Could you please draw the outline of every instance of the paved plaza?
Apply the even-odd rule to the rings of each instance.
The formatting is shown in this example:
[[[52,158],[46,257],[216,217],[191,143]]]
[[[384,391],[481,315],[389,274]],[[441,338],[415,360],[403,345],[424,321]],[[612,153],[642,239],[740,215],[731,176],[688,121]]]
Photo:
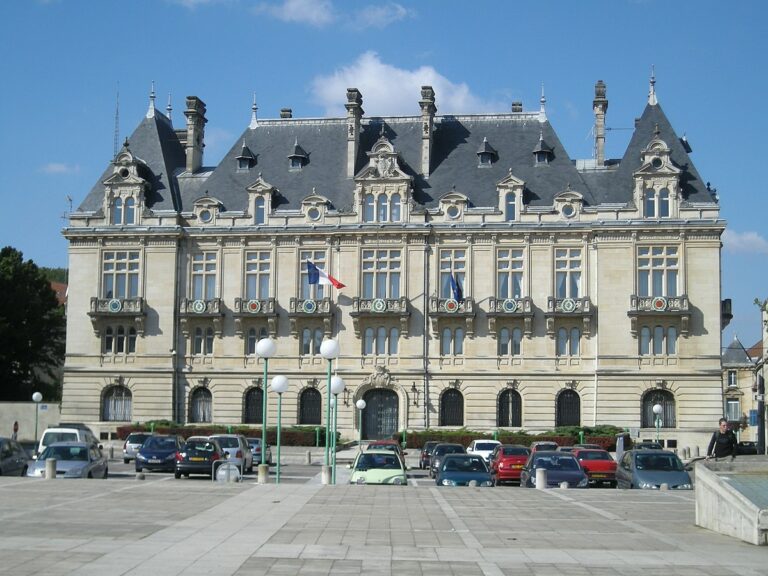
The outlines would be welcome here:
[[[346,485],[325,486],[312,482],[257,485],[251,479],[239,484],[212,483],[202,478],[176,480],[170,475],[152,475],[142,482],[127,474],[119,479],[80,481],[0,478],[0,574],[91,575],[323,575],[327,574],[414,575],[644,575],[765,575],[768,570],[768,550],[694,527],[694,492],[621,491],[608,489],[542,491],[515,487],[479,488],[439,488],[422,476],[407,488]],[[340,469],[339,482],[347,477]]]

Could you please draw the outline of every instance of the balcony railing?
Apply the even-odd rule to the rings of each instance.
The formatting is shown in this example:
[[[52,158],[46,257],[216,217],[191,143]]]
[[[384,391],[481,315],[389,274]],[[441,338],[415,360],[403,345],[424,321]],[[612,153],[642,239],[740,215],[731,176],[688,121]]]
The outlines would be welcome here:
[[[466,324],[466,332],[468,337],[474,337],[474,321],[475,317],[474,302],[473,298],[466,298],[462,300],[458,300],[451,298],[430,297],[429,302],[429,314],[432,330],[433,337],[439,337],[440,329],[440,323],[455,318],[464,320]]]
[[[90,300],[90,309],[88,313],[91,320],[94,331],[98,337],[100,333],[101,325],[111,319],[119,319],[131,321],[135,324],[137,335],[144,336],[144,320],[146,316],[145,303],[143,297],[127,298],[104,298],[92,297]]]
[[[489,320],[489,332],[494,338],[497,331],[497,321],[512,320],[518,319],[523,321],[524,334],[529,338],[532,333],[532,323],[534,315],[533,304],[531,297],[501,298],[490,297],[489,300],[489,309],[486,314]]]
[[[547,335],[554,338],[557,319],[580,318],[582,325],[582,331],[585,336],[589,337],[592,332],[591,328],[593,321],[594,309],[590,300],[588,297],[576,298],[566,298],[548,297],[547,306],[547,311],[545,312]]]
[[[242,337],[244,332],[244,325],[248,323],[249,319],[257,321],[267,321],[267,329],[270,336],[275,337],[277,329],[277,321],[276,302],[274,297],[259,299],[237,297],[234,301],[233,311],[235,331],[236,335]]]
[[[185,337],[189,336],[191,328],[190,323],[197,318],[204,319],[212,322],[215,334],[220,338],[222,334],[223,320],[224,313],[221,298],[203,299],[193,299],[183,298],[180,303],[179,313],[181,330]]]
[[[630,298],[630,305],[627,313],[631,321],[631,332],[636,337],[640,326],[639,318],[645,318],[666,317],[680,320],[679,331],[684,336],[688,336],[691,313],[689,300],[687,295],[669,297],[659,296],[640,296],[632,294]]]
[[[410,312],[408,306],[408,300],[406,297],[396,298],[362,298],[357,297],[353,298],[351,315],[353,319],[353,326],[356,336],[360,337],[361,332],[360,325],[360,319],[370,318],[381,319],[391,318],[400,320],[400,331],[404,336],[408,337],[408,321],[410,316]]]
[[[330,298],[326,297],[321,299],[300,298],[292,297],[289,302],[289,315],[291,333],[294,337],[298,337],[299,327],[298,321],[315,319],[322,320],[325,334],[331,336],[332,321],[333,315],[331,308]]]

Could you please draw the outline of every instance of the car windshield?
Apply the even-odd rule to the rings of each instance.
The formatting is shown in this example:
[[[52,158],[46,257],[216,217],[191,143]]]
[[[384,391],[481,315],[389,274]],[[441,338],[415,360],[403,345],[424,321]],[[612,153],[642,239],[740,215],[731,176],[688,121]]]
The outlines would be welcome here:
[[[49,446],[43,452],[39,460],[43,461],[49,458],[53,458],[60,461],[88,461],[88,449],[83,446]]]
[[[567,457],[553,456],[551,457],[539,457],[535,458],[534,465],[535,468],[541,468],[549,470],[579,470],[579,463],[572,457]]]
[[[388,450],[393,451],[393,452],[398,450],[397,446],[393,444],[372,444],[368,446],[368,450]]]
[[[443,471],[470,472],[487,472],[488,470],[483,459],[478,457],[473,456],[471,457],[447,457],[443,465]]]
[[[185,448],[187,450],[193,450],[207,452],[214,452],[216,448],[214,443],[208,440],[204,439],[195,440],[187,441]]]
[[[682,462],[674,454],[636,454],[636,462],[637,468],[642,470],[663,471],[682,471],[683,467]]]
[[[396,455],[382,454],[376,454],[364,453],[366,454],[361,454],[354,469],[361,471],[375,469],[402,469],[401,465]]]
[[[74,441],[78,441],[77,432],[46,432],[43,437],[42,442],[44,446],[59,442]]]
[[[428,442],[424,444],[423,449],[424,452],[429,453],[433,452],[435,447],[437,446],[437,442]]]
[[[543,443],[535,445],[536,450],[544,451],[545,450],[557,450],[558,446],[557,444],[553,443]]]
[[[261,444],[261,439],[256,439],[251,438],[247,439],[247,441],[252,448],[260,448]]]
[[[443,445],[435,448],[434,453],[435,456],[439,456],[444,454],[457,453],[463,453],[465,449],[461,446],[455,445]]]
[[[613,460],[608,452],[598,451],[583,451],[578,453],[578,458],[581,460]]]
[[[496,443],[484,442],[482,443],[476,443],[474,449],[474,450],[485,451],[492,451],[497,445]]]
[[[501,450],[503,450],[503,456],[526,456],[530,454],[530,450],[526,448],[518,447],[505,447]]]
[[[171,450],[176,448],[176,442],[174,438],[168,437],[150,437],[144,442],[143,448],[151,449],[156,450]]]
[[[126,442],[134,444],[142,444],[149,436],[145,434],[140,434],[132,433],[127,437]]]
[[[216,437],[216,439],[223,448],[235,448],[239,446],[239,440],[235,437]]]

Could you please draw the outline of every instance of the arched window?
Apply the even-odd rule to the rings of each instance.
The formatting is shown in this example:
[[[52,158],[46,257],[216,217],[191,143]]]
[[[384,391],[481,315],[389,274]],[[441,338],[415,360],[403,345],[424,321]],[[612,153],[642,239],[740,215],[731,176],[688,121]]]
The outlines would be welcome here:
[[[136,343],[137,333],[135,327],[130,327],[128,331],[127,344],[127,353],[132,354],[136,352]]]
[[[580,398],[577,392],[573,390],[563,390],[558,396],[556,400],[556,416],[555,427],[566,426],[580,426]]]
[[[212,422],[212,394],[207,388],[199,387],[192,391],[190,398],[189,422],[193,423],[201,423]]]
[[[392,195],[390,203],[391,209],[391,216],[390,220],[393,222],[398,222],[401,218],[401,195],[396,193]]]
[[[122,212],[123,202],[121,198],[116,198],[113,203],[112,218],[112,224],[122,224]]]
[[[306,328],[302,330],[300,346],[301,346],[301,355],[318,355],[320,351],[320,346],[323,339],[323,330],[319,328],[312,329],[310,328]]]
[[[123,224],[135,224],[135,202],[134,198],[130,197],[125,200],[124,207],[124,217]]]
[[[382,355],[386,354],[386,346],[387,330],[384,326],[377,327],[376,346],[376,355]]]
[[[568,349],[568,332],[566,328],[561,328],[558,330],[557,343],[557,356],[566,356]]]
[[[115,353],[121,354],[125,352],[125,330],[123,326],[117,326],[117,333],[115,341]]]
[[[263,416],[263,396],[262,389],[258,387],[251,387],[246,392],[244,396],[243,407],[243,423],[250,424],[261,424]]]
[[[103,351],[105,354],[109,354],[113,353],[114,337],[114,331],[112,327],[108,326],[105,331]]]
[[[666,390],[659,390],[655,389],[645,393],[642,399],[641,426],[644,428],[653,428],[656,426],[655,417],[653,410],[653,406],[657,404],[662,406],[660,427],[665,428],[676,428],[676,415],[675,400],[673,394]]]
[[[519,328],[515,328],[510,331],[508,328],[502,328],[499,334],[498,351],[498,356],[504,356],[508,355],[517,356],[521,354],[522,330]]]
[[[557,337],[557,348],[556,350],[557,356],[578,356],[580,353],[580,341],[581,333],[578,328],[573,328],[569,329],[562,327],[558,330]]]
[[[464,330],[461,328],[455,328],[454,334],[453,351],[454,355],[463,355],[464,353],[463,347],[464,343]]]
[[[391,355],[397,355],[399,346],[399,328],[391,328],[389,334],[388,353]]]
[[[387,222],[389,214],[388,213],[388,198],[386,194],[380,194],[377,199],[377,222]]]
[[[570,332],[569,352],[570,356],[579,356],[580,352],[580,341],[581,333],[578,328],[572,328]]]
[[[664,188],[659,191],[658,200],[658,216],[661,218],[668,218],[670,214],[669,189]]]
[[[645,217],[651,218],[656,217],[656,193],[654,189],[648,189],[645,193]]]
[[[306,388],[301,394],[299,398],[299,425],[317,425],[321,424],[321,407],[322,405],[320,392],[314,388]]]
[[[372,194],[366,194],[364,198],[363,213],[363,222],[373,222],[375,214],[374,213],[374,198]]]
[[[676,327],[672,326],[667,329],[667,336],[666,349],[667,355],[677,355],[677,332]]]
[[[106,389],[103,395],[101,421],[110,421],[127,422],[131,421],[132,405],[132,394],[127,387],[120,385],[115,385]]]
[[[448,389],[442,395],[440,401],[440,426],[462,426],[464,422],[463,401],[463,395],[459,390],[453,389]]]
[[[260,329],[252,328],[248,330],[246,341],[246,355],[256,355],[256,344],[259,340],[267,337],[268,336],[266,328],[262,327]]]
[[[643,326],[640,331],[640,355],[645,356],[650,356],[677,355],[677,329],[673,326],[668,327],[660,326],[655,326],[652,331],[649,326]]]
[[[255,205],[254,224],[263,224],[265,221],[265,201],[264,197],[258,197],[255,201]]]
[[[509,354],[510,336],[510,332],[508,328],[501,328],[498,339],[498,350],[497,354],[500,356],[505,356]]]
[[[364,338],[364,349],[363,351],[364,355],[369,355],[373,354],[374,348],[374,328],[370,327],[366,328]]]
[[[642,326],[640,334],[640,355],[650,355],[650,347],[651,335],[650,328],[646,326]]]
[[[514,221],[516,218],[516,196],[514,192],[508,192],[505,196],[505,221]]]
[[[508,389],[503,391],[499,396],[497,415],[497,427],[522,427],[522,403],[520,394],[515,390]]]

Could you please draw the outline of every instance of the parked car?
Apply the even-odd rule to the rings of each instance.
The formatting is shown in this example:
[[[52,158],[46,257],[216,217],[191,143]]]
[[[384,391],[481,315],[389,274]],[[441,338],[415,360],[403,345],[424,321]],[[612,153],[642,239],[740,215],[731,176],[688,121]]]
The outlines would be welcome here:
[[[0,476],[26,476],[28,468],[27,462],[29,458],[23,447],[15,440],[8,438],[0,438]]]
[[[401,444],[394,440],[376,440],[369,443],[365,450],[388,450],[394,452],[401,459],[402,465],[406,467],[405,458],[406,453],[402,448]]]
[[[494,449],[502,443],[495,440],[473,440],[467,448],[466,453],[481,456],[487,463],[490,456]]]
[[[146,439],[152,435],[150,433],[140,432],[134,432],[129,434],[124,443],[123,448],[123,460],[126,465],[136,458],[136,455]]]
[[[590,484],[597,485],[607,485],[611,487],[616,487],[616,463],[607,451],[600,449],[576,449],[572,453],[579,462],[590,480]]]
[[[251,450],[253,461],[256,465],[260,465],[262,460],[261,448],[262,442],[261,438],[246,438],[247,441]],[[272,454],[270,445],[267,444],[264,458],[267,465],[272,465]]]
[[[187,439],[176,457],[174,476],[178,479],[183,475],[188,478],[192,474],[198,474],[210,476],[216,473],[218,466],[226,461],[226,453],[224,449],[215,438],[211,438],[199,436],[194,436]]]
[[[90,429],[75,427],[66,428],[62,427],[52,427],[45,430],[39,441],[36,452],[32,457],[35,458],[44,451],[46,447],[54,443],[61,442],[84,442],[101,449],[102,447]]]
[[[532,442],[530,446],[531,452],[534,452],[543,450],[548,451],[556,451],[559,446],[556,442],[550,441],[535,441],[537,442]]]
[[[742,441],[737,443],[737,454],[742,455],[757,455],[757,443],[752,441]]]
[[[572,447],[575,449],[593,449],[601,450],[605,449],[601,446],[597,444],[583,443],[578,443],[580,444],[576,444]]]
[[[174,472],[176,464],[176,453],[179,452],[185,441],[180,436],[172,435],[152,435],[146,439],[136,456],[135,465],[136,472],[140,472],[144,470]]]
[[[490,487],[494,486],[493,478],[484,458],[476,454],[454,454],[445,455],[437,470],[435,481],[438,486],[467,486]]]
[[[618,488],[659,489],[662,484],[667,484],[670,489],[690,490],[694,487],[689,475],[680,459],[673,453],[668,451],[655,449],[633,449],[624,453],[617,467],[616,478]]]
[[[507,482],[519,482],[521,471],[530,454],[530,448],[520,445],[498,445],[491,456],[491,461],[490,468],[497,485]]]
[[[663,450],[664,448],[660,443],[651,441],[644,441],[633,444],[633,449],[641,450],[646,449]]]
[[[577,460],[572,454],[555,451],[548,451],[541,450],[531,453],[521,472],[521,486],[532,488],[536,487],[536,469],[543,468],[547,470],[547,487],[559,487],[562,482],[567,482],[570,488],[587,488],[589,484],[589,479]]]
[[[407,469],[399,455],[390,450],[384,449],[369,449],[358,453],[353,464],[348,466],[352,471],[350,478],[350,484],[384,484],[407,485]]]
[[[437,441],[426,441],[423,446],[421,450],[420,457],[419,468],[423,470],[428,468],[430,463],[431,455],[433,451],[435,446],[440,442]]]
[[[465,454],[466,452],[464,448],[461,444],[449,443],[441,443],[434,447],[430,463],[429,474],[430,478],[434,478],[441,463],[446,454]]]
[[[56,460],[56,476],[66,478],[108,478],[108,461],[99,448],[91,443],[83,442],[58,442],[51,444],[42,452],[37,460],[27,472],[27,477],[41,478],[45,477],[46,460],[52,458]]]
[[[253,472],[254,460],[250,445],[244,436],[233,434],[212,435],[211,438],[217,440],[226,453],[227,460],[242,470],[249,473]]]
[[[570,453],[574,450],[574,446],[573,445],[569,445],[567,446],[558,446],[557,451],[562,452],[566,452]]]

